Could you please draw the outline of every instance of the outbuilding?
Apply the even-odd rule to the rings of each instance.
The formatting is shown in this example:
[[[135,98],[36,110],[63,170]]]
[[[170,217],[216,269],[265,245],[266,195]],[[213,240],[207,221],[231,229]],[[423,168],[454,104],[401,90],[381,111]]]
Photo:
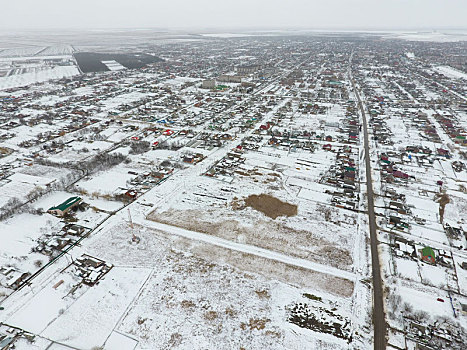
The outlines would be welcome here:
[[[82,198],[77,196],[75,197],[71,197],[69,198],[65,201],[57,206],[49,208],[47,212],[53,215],[58,216],[63,216],[73,208],[77,206],[82,202]]]

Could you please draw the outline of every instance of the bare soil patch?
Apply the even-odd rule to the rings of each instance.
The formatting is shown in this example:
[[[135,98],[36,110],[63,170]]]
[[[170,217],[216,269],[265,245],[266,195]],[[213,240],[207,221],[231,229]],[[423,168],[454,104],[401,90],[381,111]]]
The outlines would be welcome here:
[[[290,204],[282,201],[270,195],[264,194],[258,195],[252,195],[248,196],[245,200],[245,205],[254,209],[273,219],[275,219],[280,216],[286,216],[288,217],[297,215],[298,209],[297,205]]]
[[[444,218],[445,206],[450,202],[450,198],[449,197],[446,193],[441,193],[443,194],[437,194],[436,196],[436,200],[439,204],[439,212],[440,222],[442,225]]]

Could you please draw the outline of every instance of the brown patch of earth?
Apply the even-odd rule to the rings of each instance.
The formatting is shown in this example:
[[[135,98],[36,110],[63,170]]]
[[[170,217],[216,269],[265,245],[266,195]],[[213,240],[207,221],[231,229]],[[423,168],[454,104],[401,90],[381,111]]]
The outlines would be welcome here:
[[[282,201],[270,195],[264,194],[258,195],[252,195],[248,196],[245,200],[245,205],[254,209],[273,219],[275,219],[280,216],[286,216],[288,217],[297,215],[298,209],[297,205],[290,204]]]
[[[439,204],[439,212],[440,222],[442,225],[444,218],[445,207],[450,201],[449,196],[445,193],[441,193],[443,194],[437,194],[435,199]]]

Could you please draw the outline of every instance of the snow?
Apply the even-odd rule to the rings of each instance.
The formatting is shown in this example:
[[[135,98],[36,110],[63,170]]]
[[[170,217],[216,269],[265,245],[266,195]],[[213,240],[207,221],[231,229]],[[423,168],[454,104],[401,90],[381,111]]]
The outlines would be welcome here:
[[[438,66],[434,68],[437,71],[451,78],[467,80],[467,74],[463,72],[448,66]]]
[[[397,260],[396,258],[397,264],[397,271],[402,277],[410,279],[414,281],[420,281],[420,277],[418,271],[419,270],[417,262],[407,259],[398,258]]]
[[[428,312],[433,321],[442,316],[447,317],[452,316],[452,311],[447,293],[441,290],[434,292],[431,290],[422,291],[424,290],[418,290],[412,287],[406,286],[401,286],[399,289],[400,293],[404,298],[404,300],[411,304],[415,310],[424,310]],[[441,302],[437,301],[438,297],[445,299],[445,302]]]
[[[102,61],[102,63],[108,67],[111,71],[117,71],[126,69],[125,67],[116,61],[115,60],[112,60],[108,61]]]
[[[41,335],[53,340],[73,347],[90,349],[94,346],[101,346],[110,335],[121,316],[135,297],[149,274],[148,269],[114,267],[95,288],[91,288],[75,302],[58,318],[54,320],[48,318],[49,323]],[[24,319],[18,319],[18,325],[26,321],[28,315],[24,313]],[[47,298],[52,298],[51,294],[57,295],[49,290],[43,293],[48,294]],[[52,310],[56,309],[50,301],[45,307],[49,306]]]
[[[139,342],[127,336],[116,331],[114,331],[107,340],[104,347],[104,350],[134,350],[137,345],[138,343]]]
[[[21,214],[0,223],[1,251],[0,257],[9,257],[26,256],[31,253],[31,248],[35,245],[38,238],[43,235],[41,228],[46,226],[47,221],[50,220],[53,224],[57,224],[59,220],[48,215],[43,215]]]
[[[221,38],[234,38],[247,37],[254,36],[250,34],[232,33],[210,33],[208,34],[201,34],[201,35],[206,37]]]
[[[107,194],[111,194],[118,190],[119,187],[123,188],[127,188],[127,182],[136,176],[128,173],[129,169],[125,167],[121,166],[117,166],[109,171],[105,171],[98,173],[94,175],[89,179],[78,182],[76,186],[85,190],[90,194],[94,193]]]
[[[54,79],[59,79],[73,76],[81,74],[76,66],[56,66],[51,68],[43,69],[37,72],[14,75],[4,77],[0,77],[0,90],[29,85],[36,83],[43,82]]]
[[[391,38],[395,38],[410,41],[417,41],[438,42],[450,42],[467,41],[467,34],[463,33],[453,33],[431,32],[406,32],[404,33],[396,33],[387,35],[386,37]]]

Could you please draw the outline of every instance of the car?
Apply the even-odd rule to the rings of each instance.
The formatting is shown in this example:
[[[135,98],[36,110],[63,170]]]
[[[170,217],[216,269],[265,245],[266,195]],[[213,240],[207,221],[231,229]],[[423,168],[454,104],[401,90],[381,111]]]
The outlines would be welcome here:
[[[443,302],[445,301],[441,298],[437,298],[437,301],[442,302]]]

